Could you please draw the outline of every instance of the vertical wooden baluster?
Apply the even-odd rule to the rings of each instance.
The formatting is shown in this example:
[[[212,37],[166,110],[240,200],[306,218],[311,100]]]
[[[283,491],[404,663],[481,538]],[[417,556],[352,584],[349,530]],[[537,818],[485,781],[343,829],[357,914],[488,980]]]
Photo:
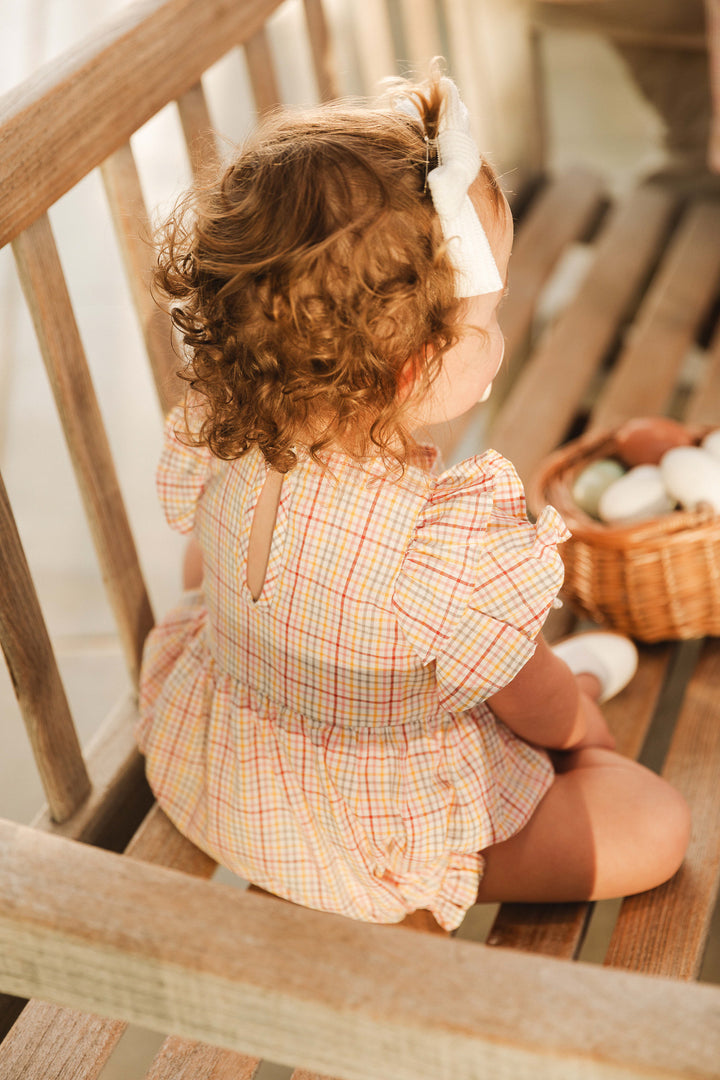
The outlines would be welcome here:
[[[377,93],[381,80],[397,73],[396,57],[390,20],[384,0],[363,0],[350,5],[365,93],[370,94]]]
[[[479,39],[482,35],[469,33],[469,13],[466,6],[466,0],[443,0],[448,34],[452,73],[459,86],[462,97],[469,110],[473,132],[483,154],[493,146],[494,122],[491,93],[483,61],[486,43]],[[484,22],[484,0],[480,0],[480,13],[473,12],[476,27],[478,13]]]
[[[273,59],[266,30],[262,28],[246,42],[244,46],[249,75],[257,111],[261,114],[277,106],[281,100],[281,96]]]
[[[90,791],[90,782],[57,665],[4,485],[0,478],[0,639],[31,744],[51,815],[56,822],[67,821]]]
[[[154,621],[121,495],[107,439],[47,214],[43,215],[12,242],[15,256],[84,502],[105,583],[114,612],[129,669],[133,680],[137,684],[143,641]]]
[[[321,102],[330,101],[339,96],[339,91],[332,45],[322,0],[303,0],[305,15],[319,95]]]
[[[432,58],[442,52],[436,6],[433,0],[401,0],[404,34],[408,52],[407,58],[415,74],[421,77],[426,74],[429,62]]]
[[[220,163],[220,159],[215,134],[202,84],[198,82],[176,100],[193,173],[196,179],[202,179],[205,174],[217,168]]]
[[[168,314],[153,299],[150,289],[154,252],[151,240],[151,225],[144,201],[136,165],[130,145],[126,144],[104,162],[101,170],[111,213],[119,241],[134,304],[140,323],[160,403],[164,413],[179,399],[182,385],[176,374],[180,362],[172,347],[171,323]]]

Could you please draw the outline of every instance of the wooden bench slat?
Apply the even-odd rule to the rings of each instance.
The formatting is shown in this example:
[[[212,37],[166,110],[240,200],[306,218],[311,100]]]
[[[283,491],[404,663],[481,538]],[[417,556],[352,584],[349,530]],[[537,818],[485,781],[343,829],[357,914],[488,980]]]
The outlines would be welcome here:
[[[90,781],[60,674],[4,484],[0,477],[0,639],[52,817],[59,822],[65,821],[78,809],[90,790]]]
[[[108,594],[115,616],[122,645],[132,678],[137,682],[144,638],[153,624],[153,616],[119,487],[111,454],[51,229],[47,216],[43,215],[12,242],[21,279],[77,477]]]
[[[165,1041],[146,1076],[146,1080],[254,1080],[261,1063],[259,1059],[194,1041],[171,1036]]]
[[[166,413],[178,401],[179,390],[175,374],[179,366],[179,361],[172,347],[171,324],[169,316],[152,297],[150,287],[152,269],[151,226],[132,149],[128,142],[104,162],[101,168],[108,203],[118,238],[135,309],[137,313],[162,411]]]
[[[718,894],[720,875],[720,788],[716,766],[720,756],[720,727],[717,716],[717,706],[720,699],[720,647],[716,641],[709,641],[688,686],[674,736],[662,774],[684,794],[691,808],[693,826],[691,841],[685,863],[677,875],[660,889],[628,899],[623,904],[606,960],[609,965],[682,979],[696,978],[699,973],[708,932]]]
[[[0,173],[3,177],[3,198],[0,207],[0,247],[15,237],[76,183],[127,141],[155,113],[196,84],[204,71],[225,54],[232,45],[243,42],[256,33],[282,0],[169,0],[149,0],[129,6],[88,39],[40,70],[0,100],[0,124],[4,133],[0,148]]]
[[[264,28],[260,28],[244,45],[250,81],[257,111],[261,114],[272,109],[282,101],[267,33]]]
[[[202,178],[207,172],[217,168],[220,160],[212,121],[202,82],[198,81],[176,100],[193,173],[196,178]]]
[[[0,1045],[0,1066],[4,1080],[64,1080],[68,1077],[78,1080],[97,1080],[126,1026],[123,1021],[117,1021],[39,1001],[33,1001],[26,1006],[17,1022]],[[63,1039],[57,1039],[58,1015],[63,1017]]]
[[[602,400],[592,412],[592,427],[611,428],[634,415],[650,415],[663,412],[670,400],[675,384],[679,367],[717,290],[720,271],[720,207],[716,202],[692,206],[683,219],[641,307],[624,349],[609,377]]]
[[[593,262],[576,295],[535,349],[531,358],[515,380],[490,429],[489,444],[512,460],[522,478],[527,482],[542,459],[560,444],[581,404],[586,390],[634,303],[665,238],[676,201],[672,194],[658,187],[647,186],[635,192],[612,212],[594,246]],[[532,418],[533,429],[532,438],[527,437],[527,418]]]
[[[719,325],[710,346],[707,369],[687,410],[686,415],[688,422],[699,425],[720,426],[720,327]]]
[[[319,97],[322,102],[330,101],[339,96],[340,92],[337,77],[336,68],[328,25],[322,0],[303,0],[305,16]]]
[[[16,993],[35,993],[188,1037],[326,1073],[375,1080],[379,1073],[400,1080],[435,1080],[440,1070],[458,1080],[476,1078],[479,1060],[489,1075],[574,1080],[578,1077],[712,1076],[720,1056],[720,989],[501,950],[419,934],[409,950],[406,931],[356,922],[256,896],[4,822],[0,826],[0,987]]]

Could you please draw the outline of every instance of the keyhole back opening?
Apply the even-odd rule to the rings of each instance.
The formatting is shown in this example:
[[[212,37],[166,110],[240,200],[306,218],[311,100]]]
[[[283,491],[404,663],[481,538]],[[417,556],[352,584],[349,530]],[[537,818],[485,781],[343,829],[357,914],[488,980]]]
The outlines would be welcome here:
[[[262,592],[265,582],[274,531],[283,483],[283,474],[271,469],[267,473],[255,509],[248,544],[246,582],[253,600],[257,601]]]

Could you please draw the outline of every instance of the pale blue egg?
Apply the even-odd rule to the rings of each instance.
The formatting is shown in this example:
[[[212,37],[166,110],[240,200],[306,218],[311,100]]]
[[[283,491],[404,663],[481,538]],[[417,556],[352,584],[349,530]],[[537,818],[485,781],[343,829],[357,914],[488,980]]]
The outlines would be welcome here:
[[[606,489],[626,472],[625,466],[613,459],[602,459],[593,462],[584,468],[575,479],[572,490],[573,499],[580,508],[593,517],[599,517],[598,509],[600,498]]]

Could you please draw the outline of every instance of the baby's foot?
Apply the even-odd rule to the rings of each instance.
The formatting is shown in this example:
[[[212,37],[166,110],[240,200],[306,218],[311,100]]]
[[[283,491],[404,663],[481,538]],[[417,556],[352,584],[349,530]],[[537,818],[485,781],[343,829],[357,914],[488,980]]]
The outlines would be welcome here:
[[[566,639],[553,646],[553,652],[566,662],[574,674],[593,676],[600,686],[600,692],[597,700],[604,702],[617,694],[630,682],[637,668],[638,658],[637,650],[633,642],[625,636],[611,632],[599,631],[585,633]]]

